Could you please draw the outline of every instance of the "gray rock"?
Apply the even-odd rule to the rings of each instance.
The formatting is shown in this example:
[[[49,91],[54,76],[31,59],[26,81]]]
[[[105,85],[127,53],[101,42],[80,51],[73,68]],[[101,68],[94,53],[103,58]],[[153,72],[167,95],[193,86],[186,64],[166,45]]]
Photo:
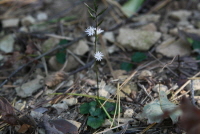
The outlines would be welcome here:
[[[46,13],[44,12],[39,12],[36,17],[38,21],[42,21],[47,20],[48,17]]]
[[[156,85],[151,89],[155,92],[158,93],[160,92],[158,91],[164,91],[165,93],[168,89],[168,87],[162,84],[158,84]]]
[[[13,52],[14,40],[13,35],[9,34],[11,35],[4,36],[0,41],[0,50],[5,52],[8,53]]]
[[[129,108],[130,109],[126,109],[124,113],[124,117],[123,115],[124,118],[129,118],[133,117],[134,112],[133,109]]]
[[[86,41],[84,40],[80,40],[79,42],[74,45],[70,46],[68,49],[72,51],[74,53],[81,56],[88,52],[89,50],[89,46],[88,46]]]
[[[158,53],[160,53],[168,57],[174,58],[173,57],[178,55],[182,56],[186,56],[190,54],[191,52],[191,47],[188,43],[183,41],[183,40],[180,39],[176,41],[175,40],[174,38],[171,38],[167,40],[161,44],[162,45],[157,46],[156,51]]]
[[[33,19],[33,17],[29,15],[29,16],[24,17],[21,21],[23,26],[28,26],[33,25],[36,21],[34,17]]]
[[[154,14],[148,14],[146,15],[141,15],[137,17],[136,17],[132,20],[142,22],[144,23],[153,22],[158,22],[160,18],[160,15]]]
[[[19,18],[14,18],[10,19],[2,20],[2,24],[3,28],[13,27],[17,27],[19,23]]]
[[[49,38],[46,40],[45,41],[41,46],[42,46],[42,50],[43,52],[47,52],[48,51],[54,47],[58,44],[60,40],[56,38]]]
[[[115,40],[114,33],[112,32],[106,32],[103,34],[103,38],[113,43],[115,42]]]
[[[131,48],[135,49],[136,50],[140,50],[144,51],[149,50],[149,48],[153,46],[159,39],[161,37],[161,33],[157,32],[148,31],[136,30],[129,29],[125,28],[121,28],[119,31],[119,36],[118,34],[117,40],[122,47]]]
[[[192,12],[191,12],[187,10],[180,10],[176,11],[173,11],[169,13],[169,17],[173,18],[172,19],[180,21],[181,20],[187,20],[190,15],[191,17]]]
[[[41,80],[43,80],[43,77],[38,75],[37,78],[26,83],[22,84],[22,86],[18,87],[15,88],[16,91],[18,96],[22,97],[23,98],[29,97],[30,96],[39,89],[43,87],[43,83],[41,83]]]

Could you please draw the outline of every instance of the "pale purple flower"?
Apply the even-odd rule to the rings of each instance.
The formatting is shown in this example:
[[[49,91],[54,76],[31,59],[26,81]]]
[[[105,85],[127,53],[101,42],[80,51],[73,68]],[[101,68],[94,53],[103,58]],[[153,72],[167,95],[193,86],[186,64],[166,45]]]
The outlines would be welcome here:
[[[102,52],[97,51],[94,56],[97,61],[101,61],[102,60],[104,55],[103,54]]]
[[[91,36],[95,34],[95,28],[91,26],[89,27],[84,31],[86,32],[88,36]]]

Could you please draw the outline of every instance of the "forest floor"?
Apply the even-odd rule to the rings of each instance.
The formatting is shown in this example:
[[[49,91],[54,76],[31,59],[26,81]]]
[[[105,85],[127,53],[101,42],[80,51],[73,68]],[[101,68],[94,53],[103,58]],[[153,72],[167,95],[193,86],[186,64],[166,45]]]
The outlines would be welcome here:
[[[113,134],[184,134],[183,133],[194,134],[200,133],[200,112],[198,108],[200,105],[200,59],[200,0],[147,0],[140,4],[136,11],[131,11],[133,4],[123,0],[97,0],[98,10],[99,12],[106,8],[105,12],[100,15],[98,21],[104,20],[99,27],[105,31],[98,35],[97,45],[94,45],[95,40],[95,36],[88,36],[85,32],[87,28],[91,26],[95,27],[95,21],[91,19],[87,7],[84,3],[93,8],[93,1],[88,0],[0,0],[0,7],[0,110],[1,115],[0,124],[0,134],[16,134],[20,133],[31,134],[93,134],[91,133]],[[102,61],[95,61],[94,56],[96,49],[104,54]]]

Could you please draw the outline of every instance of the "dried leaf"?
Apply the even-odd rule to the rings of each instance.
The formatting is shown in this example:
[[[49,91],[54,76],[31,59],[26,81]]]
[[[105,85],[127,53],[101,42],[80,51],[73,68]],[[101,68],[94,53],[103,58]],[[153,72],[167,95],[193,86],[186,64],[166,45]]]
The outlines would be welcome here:
[[[76,126],[69,122],[63,119],[52,120],[48,120],[48,116],[47,118],[46,114],[43,118],[43,122],[39,125],[42,125],[44,128],[46,132],[46,133],[51,134],[78,134],[78,130]]]
[[[19,133],[23,133],[27,132],[27,131],[31,126],[27,124],[22,124],[24,125],[19,125],[19,129],[16,131]]]
[[[169,116],[172,120],[174,124],[175,123],[177,122],[179,117],[181,113],[181,112],[175,104],[169,101],[167,97],[165,92],[163,91],[161,91],[159,92],[160,100],[157,100],[157,99],[148,104],[144,106],[143,111],[143,116],[147,118],[148,119],[148,123],[160,123],[164,118]]]
[[[56,129],[62,132],[64,133],[62,134],[69,134],[67,133],[74,134],[78,134],[78,130],[76,126],[69,122],[63,119],[59,119],[55,120],[51,120],[50,123],[51,124],[54,126],[55,126]]]
[[[57,72],[51,75],[48,75],[45,79],[45,83],[48,87],[52,87],[55,86],[61,82],[66,78],[66,74],[64,72],[60,71],[58,72]]]
[[[185,97],[184,96],[181,102],[181,108],[183,112],[182,117],[181,115],[180,121],[181,127],[183,127],[187,133],[188,134],[196,134],[200,133],[200,109],[199,109],[193,105],[192,106],[191,102]]]
[[[2,117],[3,121],[11,125],[16,125],[18,124],[18,120],[19,120],[17,116],[15,114],[14,109],[11,104],[7,101],[8,100],[2,97],[0,97],[0,110]]]

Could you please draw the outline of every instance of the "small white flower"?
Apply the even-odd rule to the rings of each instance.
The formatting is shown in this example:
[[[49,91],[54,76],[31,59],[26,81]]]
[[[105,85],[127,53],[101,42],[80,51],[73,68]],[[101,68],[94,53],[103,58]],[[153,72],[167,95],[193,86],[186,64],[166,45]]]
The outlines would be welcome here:
[[[100,51],[96,52],[94,56],[97,61],[101,61],[102,60],[104,55],[103,56],[102,52],[98,52]]]
[[[95,34],[95,28],[91,26],[89,27],[84,31],[86,32],[88,36],[91,36]]]
[[[102,30],[99,28],[97,28],[97,35],[103,32],[105,31],[103,30]],[[96,29],[95,28],[95,30],[96,30]]]

